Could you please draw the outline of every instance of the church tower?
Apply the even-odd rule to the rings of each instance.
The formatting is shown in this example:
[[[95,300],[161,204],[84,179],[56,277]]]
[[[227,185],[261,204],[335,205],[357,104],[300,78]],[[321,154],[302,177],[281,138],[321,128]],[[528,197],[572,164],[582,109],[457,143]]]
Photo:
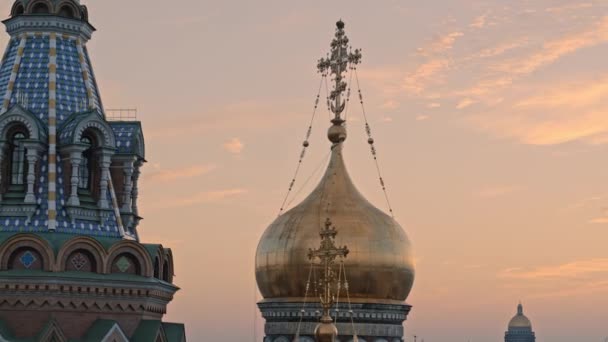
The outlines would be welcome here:
[[[521,303],[517,306],[517,314],[511,319],[509,323],[507,332],[505,334],[505,342],[535,342],[535,334],[532,329],[532,325],[529,319],[524,315],[523,311],[523,307]]]
[[[159,244],[140,243],[137,228],[141,219],[137,204],[140,169],[145,161],[145,146],[141,123],[135,120],[107,120],[87,47],[95,28],[90,24],[88,9],[77,0],[16,0],[5,24],[10,39],[0,65],[0,341],[185,341],[184,325],[161,322],[166,308],[178,289],[173,283],[173,263],[171,250]]]
[[[405,232],[394,219],[371,204],[356,188],[348,174],[343,154],[347,133],[345,121],[351,85],[346,82],[361,59],[361,51],[350,49],[343,22],[338,21],[329,56],[319,61],[318,68],[323,77],[330,74],[334,86],[328,99],[328,106],[333,116],[328,133],[331,153],[326,172],[317,186],[302,202],[279,216],[266,230],[260,240],[256,254],[256,280],[263,299],[258,305],[265,320],[265,342],[318,341],[343,341],[378,342],[402,342],[404,334],[403,323],[412,307],[405,303],[414,282],[414,265],[411,244]],[[348,246],[348,256],[343,259],[343,269],[321,275],[308,258],[310,249],[319,245],[319,235],[329,218],[339,233],[339,243]],[[324,295],[317,294],[319,278],[333,278],[335,293],[340,295],[327,318]],[[320,338],[318,327],[329,330]],[[331,331],[334,325],[323,323],[334,322],[338,332]],[[373,140],[370,135],[369,142],[374,154]],[[306,139],[303,144],[305,149],[309,143]]]

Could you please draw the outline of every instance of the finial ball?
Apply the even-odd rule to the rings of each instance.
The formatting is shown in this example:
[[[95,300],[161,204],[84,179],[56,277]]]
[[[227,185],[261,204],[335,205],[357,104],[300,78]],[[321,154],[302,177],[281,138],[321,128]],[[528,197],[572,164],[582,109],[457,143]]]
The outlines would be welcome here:
[[[329,128],[328,133],[328,138],[332,143],[336,144],[342,142],[346,139],[347,135],[346,128],[342,125],[333,125]]]
[[[309,143],[308,140],[305,140],[303,143],[303,147],[309,147]]]
[[[336,24],[337,28],[341,30],[344,29],[345,25],[343,21],[340,19]]]

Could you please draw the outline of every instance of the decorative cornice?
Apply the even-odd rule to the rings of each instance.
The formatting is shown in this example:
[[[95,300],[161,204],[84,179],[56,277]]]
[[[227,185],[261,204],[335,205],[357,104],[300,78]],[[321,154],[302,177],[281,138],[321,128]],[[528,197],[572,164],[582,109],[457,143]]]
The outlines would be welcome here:
[[[75,38],[79,38],[86,42],[91,39],[92,33],[96,30],[93,26],[86,22],[72,19],[49,15],[50,16],[43,16],[37,15],[35,16],[17,16],[3,21],[9,34],[13,36],[25,33],[39,32],[48,33],[52,32],[60,34],[72,35]]]

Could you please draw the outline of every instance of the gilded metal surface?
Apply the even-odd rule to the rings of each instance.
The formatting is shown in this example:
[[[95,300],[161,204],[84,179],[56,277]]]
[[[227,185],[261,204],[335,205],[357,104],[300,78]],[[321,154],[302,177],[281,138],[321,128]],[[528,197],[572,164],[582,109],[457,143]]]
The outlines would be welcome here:
[[[414,278],[414,265],[410,242],[406,234],[396,221],[367,201],[357,190],[351,180],[345,167],[342,154],[343,143],[333,144],[332,155],[327,170],[320,183],[304,201],[279,217],[267,228],[258,245],[256,256],[256,279],[261,293],[266,300],[300,299],[304,297],[310,266],[308,255],[309,248],[319,245],[319,232],[328,216],[340,233],[336,239],[336,243],[348,246],[350,252],[345,262],[346,276],[350,286],[350,296],[355,302],[362,301],[372,303],[403,302],[410,292]],[[313,295],[309,293],[308,300],[314,300]],[[320,270],[316,270],[318,280]]]

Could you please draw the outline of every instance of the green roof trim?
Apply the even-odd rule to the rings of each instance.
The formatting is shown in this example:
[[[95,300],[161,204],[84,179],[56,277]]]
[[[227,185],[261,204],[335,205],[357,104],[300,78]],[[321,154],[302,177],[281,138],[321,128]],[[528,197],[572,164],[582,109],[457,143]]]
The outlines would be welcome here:
[[[115,320],[111,320],[97,319],[89,329],[86,334],[81,341],[84,342],[98,342],[109,333],[112,328],[116,325],[120,328],[119,324]]]
[[[162,324],[164,328],[165,334],[167,341],[172,342],[182,342],[186,341],[185,329],[185,325],[180,323],[163,323]]]
[[[162,328],[162,322],[159,320],[142,320],[133,335],[130,340],[133,342],[145,342],[156,341],[158,335],[163,333]]]

